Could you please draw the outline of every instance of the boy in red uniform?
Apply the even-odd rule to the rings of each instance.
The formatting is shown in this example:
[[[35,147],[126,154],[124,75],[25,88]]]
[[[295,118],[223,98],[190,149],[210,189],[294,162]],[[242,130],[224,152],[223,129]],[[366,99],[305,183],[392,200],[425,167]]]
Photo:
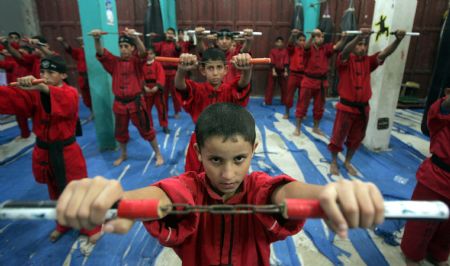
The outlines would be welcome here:
[[[80,48],[75,48],[71,47],[64,39],[64,38],[60,36],[56,38],[61,44],[64,48],[67,53],[71,55],[71,57],[75,60],[77,64],[78,78],[78,83],[83,102],[87,108],[88,107],[92,112],[92,103],[91,99],[89,83],[87,73],[87,69],[83,41],[81,37],[76,38],[80,43]]]
[[[340,100],[336,107],[337,111],[331,139],[328,148],[332,154],[332,161],[330,167],[330,173],[334,175],[339,175],[339,171],[337,163],[337,154],[342,151],[342,146],[346,141],[347,151],[344,166],[350,175],[357,176],[356,171],[351,164],[352,157],[364,138],[369,116],[369,106],[368,102],[372,94],[370,80],[370,74],[397,48],[404,36],[404,31],[397,31],[395,41],[381,52],[367,56],[368,40],[370,29],[361,29],[363,34],[357,36],[350,42],[346,46],[342,52],[338,57],[336,64],[340,80],[339,79],[338,89]]]
[[[33,131],[36,135],[36,144],[33,150],[32,159],[32,169],[36,182],[47,184],[50,199],[54,200],[58,199],[66,185],[72,181],[82,179],[87,177],[86,163],[82,151],[75,138],[75,130],[78,117],[78,93],[76,89],[67,85],[63,81],[67,76],[65,63],[61,57],[55,56],[41,60],[41,77],[47,82],[32,86],[32,81],[37,79],[33,76],[27,76],[16,79],[21,87],[0,87],[0,114],[20,114],[33,119]],[[89,236],[90,243],[95,243],[100,236],[100,226],[88,229],[82,229],[81,233]],[[50,235],[51,241],[55,241],[71,228],[57,223],[56,229]]]
[[[178,45],[180,46],[181,52],[182,53],[190,53],[194,46],[193,43],[190,38],[189,39],[188,41],[185,41],[185,34],[184,30],[180,29],[178,31]],[[189,37],[189,35],[187,36]]]
[[[290,109],[293,105],[294,96],[296,91],[301,88],[301,84],[304,74],[304,64],[303,59],[304,55],[305,35],[297,29],[293,29],[289,38],[287,48],[289,56],[289,75],[287,85],[287,90],[285,98],[285,114],[282,118],[288,119],[290,115]]]
[[[417,183],[412,196],[412,200],[442,201],[450,207],[450,98],[450,86],[445,89],[445,97],[438,100],[431,106],[428,112],[428,127],[430,131],[430,151],[433,157],[425,159],[419,168],[416,175]],[[438,223],[425,221],[407,221],[401,243],[401,248],[405,256],[407,265],[421,265],[420,261],[427,258],[435,265],[448,265],[448,261],[450,252],[450,220],[446,220]]]
[[[328,218],[327,225],[341,237],[346,237],[348,228],[359,227],[370,227],[382,222],[384,217],[383,199],[375,184],[344,180],[322,186],[302,183],[286,175],[273,177],[263,172],[248,173],[251,161],[257,145],[254,119],[246,109],[240,106],[228,103],[220,103],[209,106],[199,117],[195,130],[198,138],[195,149],[205,168],[205,172],[201,173],[188,172],[175,177],[168,178],[147,187],[131,191],[124,192],[119,182],[102,178],[90,179],[86,182],[70,185],[57,203],[57,216],[59,222],[72,226],[88,225],[93,226],[105,223],[104,216],[107,210],[119,199],[158,199],[161,205],[176,203],[183,203],[195,205],[230,204],[249,204],[254,205],[283,203],[285,199],[292,198],[319,199],[322,208]],[[143,222],[146,229],[165,246],[172,247],[185,265],[233,265],[237,266],[258,265],[270,265],[270,244],[300,232],[305,220],[289,220],[279,214],[213,214],[208,212],[183,215],[169,215],[157,220]],[[134,223],[130,219],[116,219],[106,222],[103,228],[105,232],[126,233]]]
[[[168,113],[168,106],[169,91],[171,95],[175,112],[174,117],[177,118],[179,117],[179,113],[181,110],[181,104],[176,96],[174,84],[174,80],[175,74],[177,70],[177,64],[173,63],[163,62],[162,64],[165,71],[165,76],[166,76],[164,96],[165,101],[166,113]],[[165,34],[165,40],[160,42],[152,43],[155,52],[158,56],[169,57],[178,57],[181,53],[182,48],[179,42],[177,42],[175,34],[175,30],[172,28],[168,28]]]
[[[245,41],[243,45],[236,43],[236,47],[233,47],[233,39],[236,34],[227,29],[222,29],[214,35],[209,35],[206,39],[209,41],[214,41],[214,45],[225,53],[227,64],[228,69],[226,74],[223,80],[224,83],[233,82],[237,78],[239,78],[240,71],[234,68],[234,66],[231,62],[231,59],[236,55],[240,53],[250,53],[251,47],[253,40],[253,29],[243,29]],[[203,52],[202,48],[205,49],[205,47],[210,47],[210,43],[204,43],[205,37],[201,32],[205,29],[200,27],[201,28],[196,28],[196,33],[198,37],[198,46],[201,50],[198,50],[200,54]]]
[[[157,141],[150,116],[147,111],[143,86],[144,76],[142,71],[147,57],[144,45],[135,33],[134,29],[125,28],[125,35],[119,36],[120,57],[115,56],[102,46],[101,41],[101,30],[93,30],[91,33],[94,38],[97,58],[103,66],[106,71],[112,76],[112,88],[115,98],[113,106],[113,110],[115,117],[115,138],[119,143],[121,152],[120,157],[112,163],[117,166],[127,159],[127,143],[129,139],[128,125],[130,120],[138,130],[141,136],[149,142],[155,153],[156,161],[156,167],[164,163]]]
[[[252,68],[249,62],[251,58],[249,54],[240,54],[233,57],[232,60],[236,68],[240,70],[242,74],[232,82],[227,83],[223,81],[227,71],[227,67],[225,61],[225,55],[221,50],[214,48],[209,48],[203,54],[200,69],[201,74],[205,76],[207,81],[202,83],[195,82],[185,78],[188,71],[196,69],[198,64],[196,56],[191,54],[181,54],[180,61],[175,79],[175,85],[182,101],[184,110],[190,114],[195,125],[199,115],[208,105],[218,102],[233,102],[244,106],[248,103],[250,91],[251,70]],[[192,134],[186,155],[185,172],[190,171],[201,172],[203,169],[194,149],[194,145],[196,142],[196,135]]]
[[[4,53],[4,61],[0,61],[0,68],[5,69],[7,77],[7,83],[15,82],[18,77],[26,76],[26,69],[17,63],[16,61],[5,48]],[[20,115],[16,115],[16,121],[20,130],[20,135],[15,139],[24,139],[28,138],[31,134],[28,124],[28,118]],[[7,41],[10,46],[16,49],[20,50],[19,42],[20,44],[21,35],[17,32],[9,32]],[[5,43],[5,47],[9,45]]]
[[[165,105],[164,97],[165,75],[164,70],[161,63],[154,60],[155,56],[154,50],[151,46],[147,51],[148,56],[147,61],[144,65],[143,70],[145,82],[144,88],[147,92],[145,95],[145,97],[149,114],[151,114],[151,110],[155,104],[156,106],[160,126],[162,127],[165,134],[169,134],[171,132],[168,128],[168,119],[166,110]]]
[[[275,47],[270,50],[269,56],[271,60],[271,71],[269,71],[267,85],[265,89],[265,105],[271,105],[273,96],[274,87],[278,84],[281,94],[281,103],[284,104],[286,95],[286,80],[288,76],[288,72],[289,58],[287,49],[284,46],[284,39],[281,37],[277,37],[275,41]]]
[[[318,28],[311,35],[311,37],[305,45],[304,60],[305,73],[301,85],[300,97],[297,103],[295,116],[297,121],[296,128],[294,132],[294,136],[300,136],[301,132],[301,125],[303,120],[306,115],[311,98],[314,98],[313,115],[314,123],[313,132],[317,134],[323,135],[323,132],[319,128],[319,123],[323,115],[326,94],[326,90],[328,86],[327,75],[329,67],[329,62],[332,55],[336,52],[341,50],[344,44],[345,38],[341,38],[338,43],[334,45],[331,43],[324,44],[324,35]]]

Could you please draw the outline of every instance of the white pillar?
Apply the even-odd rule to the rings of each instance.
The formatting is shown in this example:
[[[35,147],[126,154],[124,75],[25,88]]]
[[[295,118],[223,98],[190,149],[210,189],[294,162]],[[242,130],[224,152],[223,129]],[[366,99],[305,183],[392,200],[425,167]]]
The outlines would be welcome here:
[[[392,126],[406,63],[409,45],[411,37],[405,36],[396,51],[387,58],[383,65],[373,72],[371,76],[371,83],[373,95],[370,101],[371,108],[369,121],[364,141],[364,145],[372,150],[384,150],[388,149]],[[388,27],[389,33],[399,29],[403,29],[407,31],[412,31],[417,4],[417,0],[376,0],[372,28],[376,32],[371,35],[369,46],[369,55],[384,49],[395,40],[395,35],[381,35],[377,37],[377,33],[380,32],[380,21],[384,19],[384,26]]]

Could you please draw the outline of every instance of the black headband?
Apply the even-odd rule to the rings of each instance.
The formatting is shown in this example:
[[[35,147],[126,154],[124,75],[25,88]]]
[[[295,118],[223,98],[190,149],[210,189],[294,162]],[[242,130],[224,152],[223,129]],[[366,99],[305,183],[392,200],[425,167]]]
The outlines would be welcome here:
[[[60,62],[57,62],[50,59],[43,59],[41,60],[40,69],[43,70],[52,70],[61,73],[66,73],[66,65]]]
[[[134,40],[131,38],[127,36],[123,35],[122,34],[119,38],[119,44],[122,43],[127,43],[131,45],[135,45]]]

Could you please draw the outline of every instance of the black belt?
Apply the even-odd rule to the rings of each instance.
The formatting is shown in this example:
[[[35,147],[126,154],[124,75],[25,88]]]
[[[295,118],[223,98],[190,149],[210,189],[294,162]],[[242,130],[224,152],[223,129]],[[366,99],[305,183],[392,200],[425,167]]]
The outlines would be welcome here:
[[[431,158],[432,163],[434,164],[440,168],[448,173],[450,173],[450,165],[445,162],[437,156],[434,153]]]
[[[177,66],[170,65],[168,66],[166,65],[165,67],[163,64],[163,68],[166,70],[177,70]]]
[[[137,113],[139,121],[139,124],[143,127],[146,132],[150,129],[150,120],[149,115],[146,110],[146,108],[145,107],[143,111],[141,108],[141,97],[144,95],[141,93],[136,96],[127,98],[115,97],[115,100],[121,103],[126,104],[133,102],[135,103],[137,109]]]
[[[156,83],[156,79],[147,79],[146,78],[145,83],[149,84],[150,83]]]
[[[321,82],[321,89],[322,99],[325,100],[325,89],[323,83],[324,83],[323,81],[327,80],[327,75],[314,75],[306,73],[304,73],[305,76],[312,79],[320,80]]]
[[[49,154],[50,166],[55,174],[58,191],[60,193],[62,192],[67,184],[63,148],[72,144],[76,141],[75,135],[67,139],[59,141],[55,141],[51,143],[46,142],[36,137],[36,146],[42,149],[48,150]]]
[[[344,105],[357,108],[364,118],[366,121],[366,115],[365,108],[369,105],[368,102],[356,102],[347,100],[343,98],[340,98],[340,103],[344,104]]]

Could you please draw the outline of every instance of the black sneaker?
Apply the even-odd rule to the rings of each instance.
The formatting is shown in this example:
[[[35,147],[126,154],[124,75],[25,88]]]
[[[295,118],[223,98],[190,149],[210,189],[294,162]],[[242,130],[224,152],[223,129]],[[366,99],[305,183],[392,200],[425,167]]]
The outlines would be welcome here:
[[[167,127],[163,127],[163,132],[166,134],[170,134],[170,129]]]

